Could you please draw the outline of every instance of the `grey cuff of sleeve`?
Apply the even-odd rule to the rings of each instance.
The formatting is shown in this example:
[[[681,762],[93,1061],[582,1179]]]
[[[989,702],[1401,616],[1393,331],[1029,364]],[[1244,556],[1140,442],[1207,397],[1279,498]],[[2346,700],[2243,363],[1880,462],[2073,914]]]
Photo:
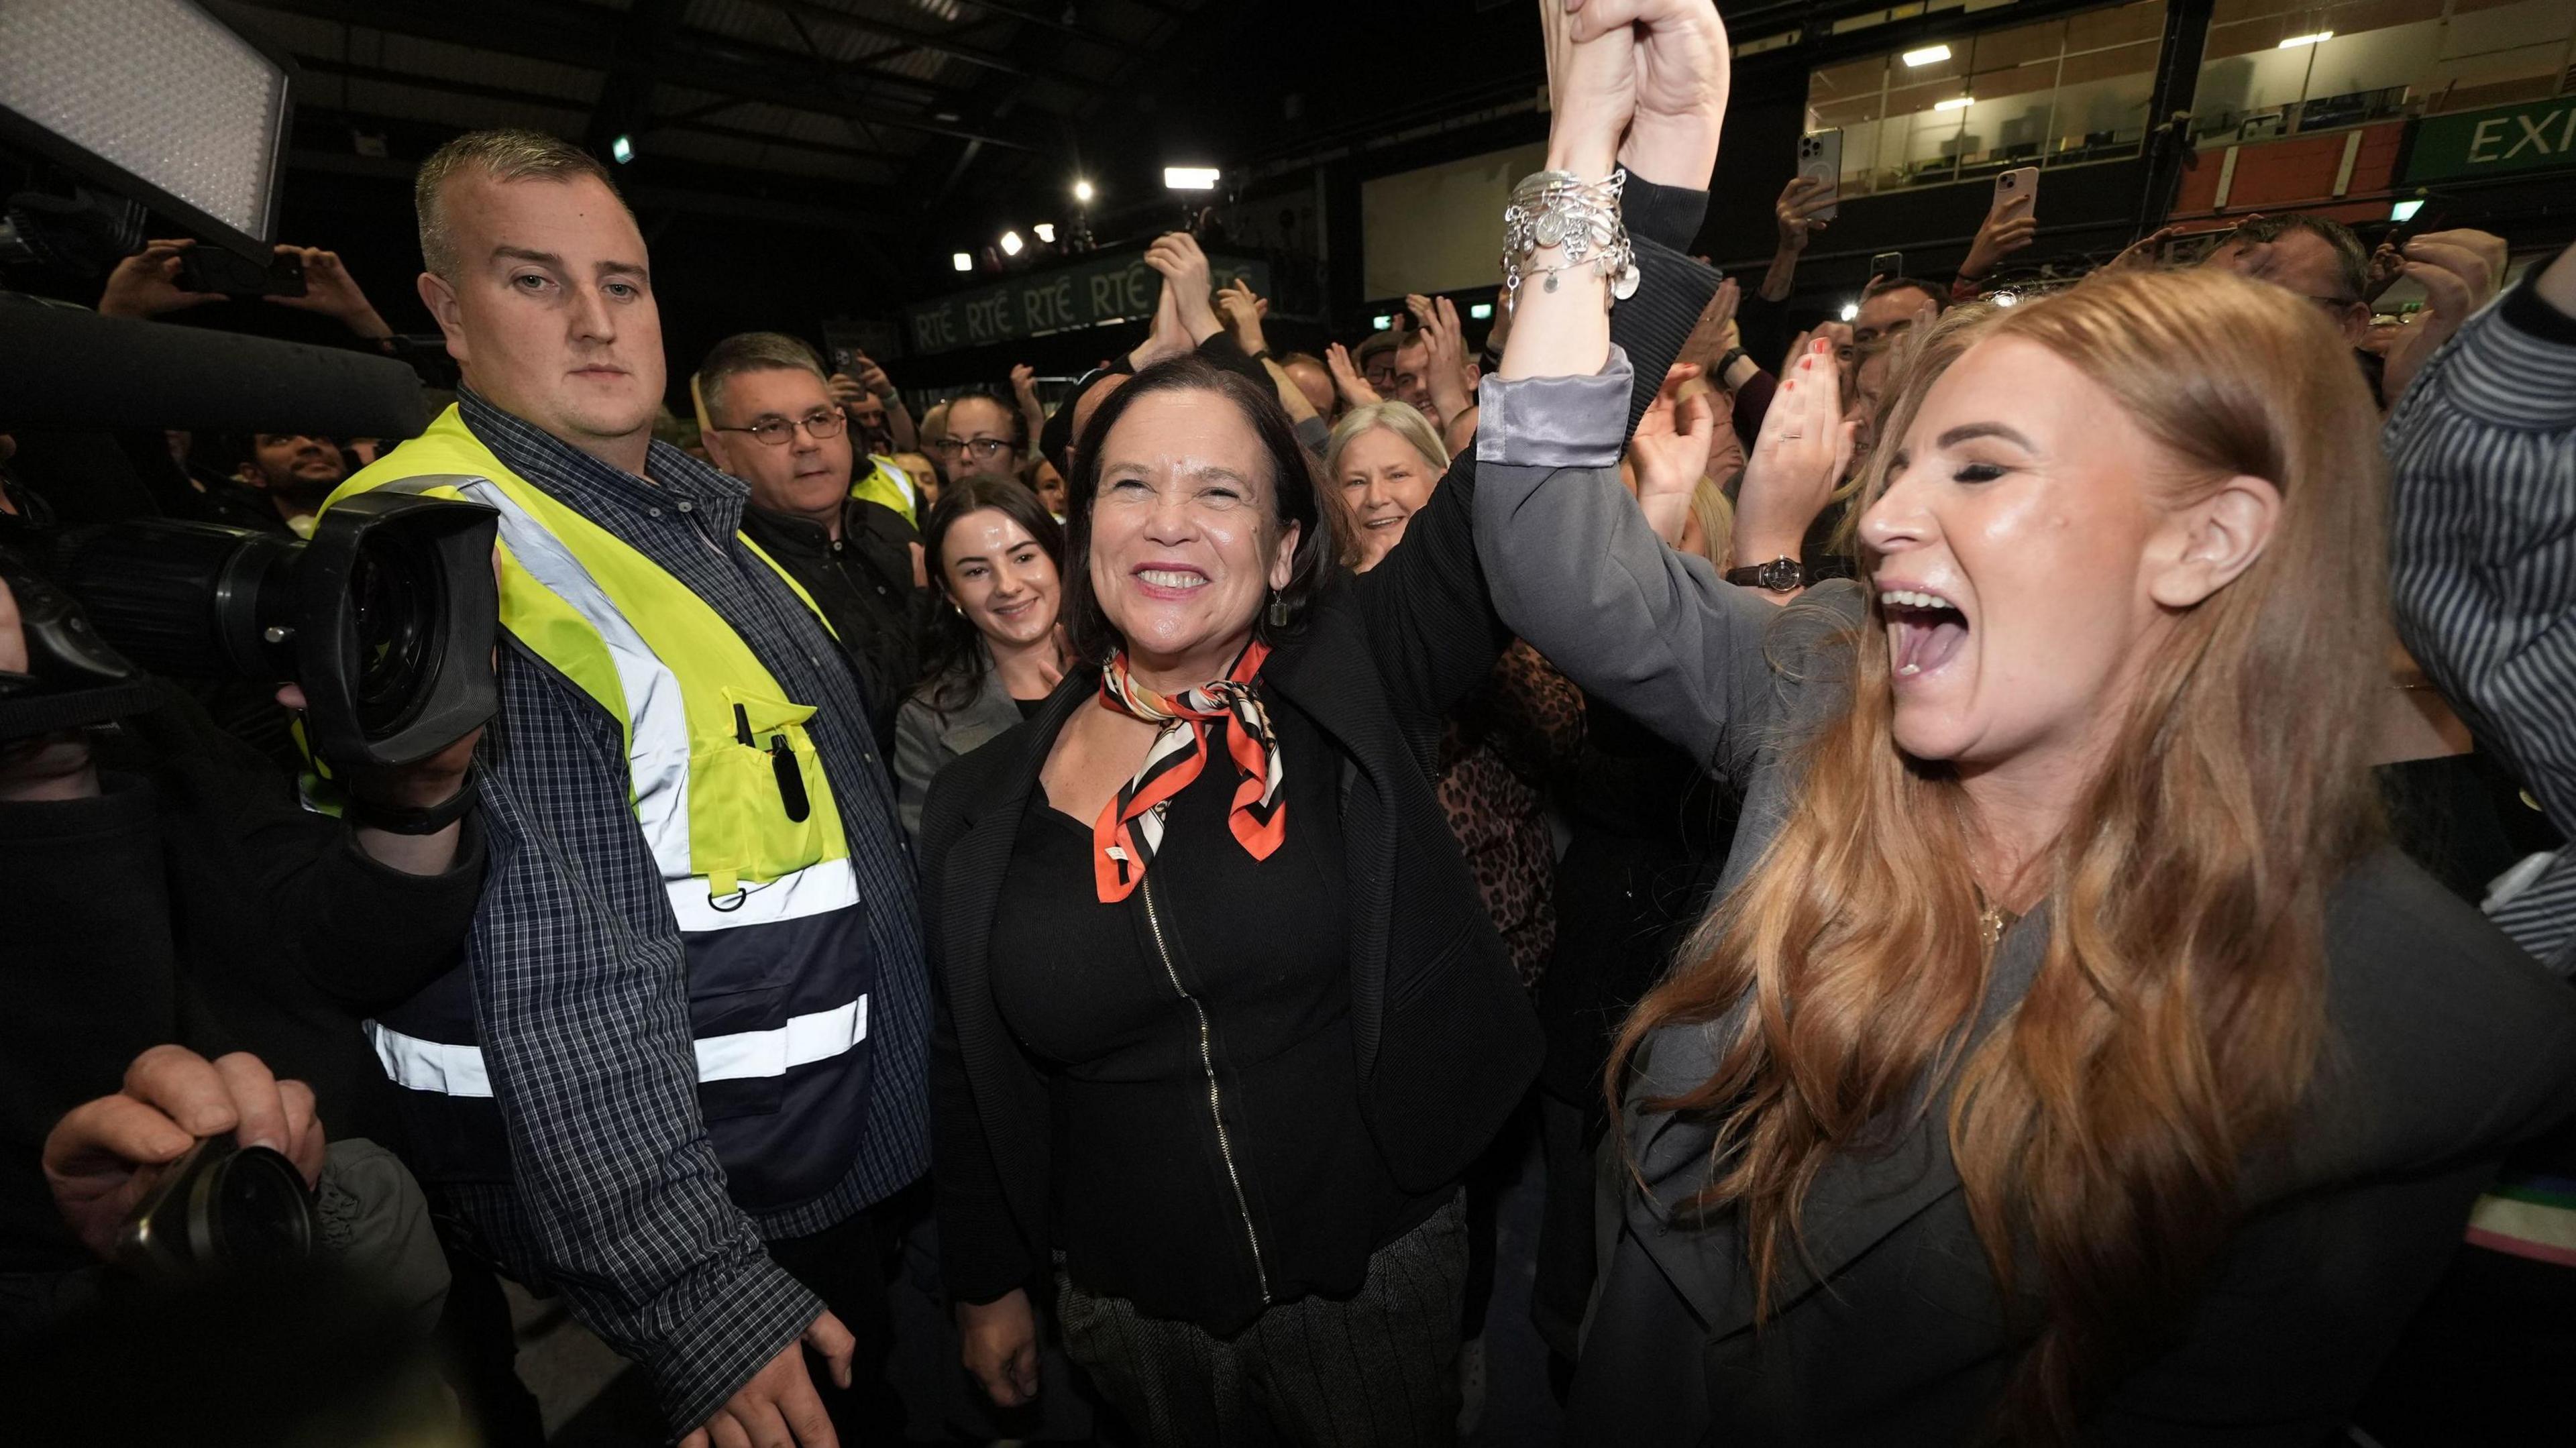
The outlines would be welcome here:
[[[1603,369],[1589,377],[1540,377],[1506,380],[1490,374],[1480,382],[1477,451],[1478,461],[1551,468],[1615,466],[1624,447],[1633,371],[1625,351],[1614,343]]]
[[[1295,422],[1294,427],[1295,436],[1307,451],[1320,457],[1326,451],[1330,430],[1328,424],[1319,416],[1310,416]]]

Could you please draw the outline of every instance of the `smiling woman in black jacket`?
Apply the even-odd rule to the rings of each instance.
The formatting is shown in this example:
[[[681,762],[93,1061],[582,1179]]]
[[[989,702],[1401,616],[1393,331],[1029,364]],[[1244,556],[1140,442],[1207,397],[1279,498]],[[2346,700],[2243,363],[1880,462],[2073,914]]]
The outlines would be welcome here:
[[[1388,562],[1361,578],[1338,576],[1304,456],[1273,398],[1187,358],[1146,370],[1094,417],[1071,489],[1067,618],[1080,664],[1036,717],[955,765],[932,786],[922,834],[926,921],[942,1011],[933,1054],[934,1135],[943,1251],[972,1370],[1006,1404],[1033,1390],[1035,1329],[1027,1291],[1049,1266],[1069,1350],[1137,1429],[1155,1442],[1211,1443],[1245,1428],[1293,1441],[1440,1442],[1454,1434],[1457,1309],[1466,1259],[1454,1184],[1519,1100],[1538,1064],[1539,1033],[1432,792],[1441,721],[1507,644],[1474,559],[1470,467],[1445,481]],[[1621,318],[1621,339],[1660,376],[1705,297],[1683,283]],[[1632,225],[1687,238],[1706,198],[1640,184],[1629,196]]]

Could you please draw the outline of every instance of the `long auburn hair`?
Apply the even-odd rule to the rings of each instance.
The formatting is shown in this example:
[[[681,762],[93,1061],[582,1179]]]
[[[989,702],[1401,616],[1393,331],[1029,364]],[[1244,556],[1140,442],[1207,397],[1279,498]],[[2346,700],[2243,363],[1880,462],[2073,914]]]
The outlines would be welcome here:
[[[2142,484],[2179,506],[2242,474],[2270,480],[2283,502],[2262,556],[2150,645],[2112,749],[2047,856],[2046,954],[2025,996],[1988,1036],[1971,1039],[1990,983],[1958,781],[1945,765],[1906,757],[1893,740],[1890,665],[1876,605],[1823,663],[1852,680],[1850,707],[1799,746],[1804,792],[1762,857],[1700,925],[1672,974],[1642,1001],[1619,1035],[1608,1072],[1614,1110],[1630,1057],[1651,1033],[1671,1023],[1713,1023],[1720,1064],[1698,1087],[1649,1103],[1712,1122],[1718,1140],[1697,1209],[1735,1212],[1763,1320],[1819,1169],[1918,1124],[1947,1097],[1947,1134],[1968,1207],[2021,1351],[1990,1428],[2015,1440],[2062,1440],[2122,1374],[2171,1338],[2234,1224],[2240,1163],[2281,1140],[2325,1044],[2323,934],[2328,889],[2382,829],[2362,747],[2387,615],[2378,420],[2360,376],[2322,316],[2286,291],[2211,272],[2114,275],[2014,309],[1962,308],[1934,326],[1893,390],[1856,507],[1886,489],[1893,453],[1935,381],[1975,344],[2009,336],[2047,348],[2107,391],[2159,446]]]

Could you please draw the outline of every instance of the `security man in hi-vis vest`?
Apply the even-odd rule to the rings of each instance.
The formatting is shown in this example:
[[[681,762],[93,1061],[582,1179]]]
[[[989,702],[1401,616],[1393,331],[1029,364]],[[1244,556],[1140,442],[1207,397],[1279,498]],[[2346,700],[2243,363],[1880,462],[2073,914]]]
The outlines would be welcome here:
[[[489,130],[444,145],[419,171],[420,292],[463,375],[458,404],[333,495],[390,488],[472,499],[500,510],[502,711],[481,759],[491,878],[460,967],[368,1030],[406,1105],[418,1174],[477,1251],[534,1289],[563,1293],[579,1319],[650,1372],[673,1433],[688,1443],[828,1443],[900,1435],[900,1409],[882,1374],[889,1334],[876,1207],[924,1174],[928,1161],[925,1059],[930,1010],[910,866],[859,688],[809,598],[739,532],[747,488],[650,434],[666,386],[662,339],[645,242],[602,164],[550,135]]]

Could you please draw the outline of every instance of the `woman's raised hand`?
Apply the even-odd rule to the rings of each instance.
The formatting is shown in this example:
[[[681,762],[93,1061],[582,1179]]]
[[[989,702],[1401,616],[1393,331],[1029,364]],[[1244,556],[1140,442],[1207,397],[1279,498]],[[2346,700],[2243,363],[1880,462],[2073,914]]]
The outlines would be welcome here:
[[[1616,29],[1628,29],[1634,37],[1633,115],[1616,159],[1640,180],[1692,190],[1707,189],[1713,172],[1730,81],[1728,36],[1712,0],[1565,0],[1575,40],[1583,43]]]
[[[1615,163],[1636,106],[1637,71],[1634,29],[1624,21],[1605,23],[1601,15],[1617,7],[1618,0],[1540,0],[1550,93],[1551,115],[1547,167],[1572,171],[1585,180],[1602,179]]]
[[[1848,469],[1855,447],[1856,424],[1844,419],[1840,393],[1840,372],[1830,339],[1819,337],[1788,367],[1765,416],[1738,493],[1735,558],[1741,565],[1800,555],[1803,538]]]

